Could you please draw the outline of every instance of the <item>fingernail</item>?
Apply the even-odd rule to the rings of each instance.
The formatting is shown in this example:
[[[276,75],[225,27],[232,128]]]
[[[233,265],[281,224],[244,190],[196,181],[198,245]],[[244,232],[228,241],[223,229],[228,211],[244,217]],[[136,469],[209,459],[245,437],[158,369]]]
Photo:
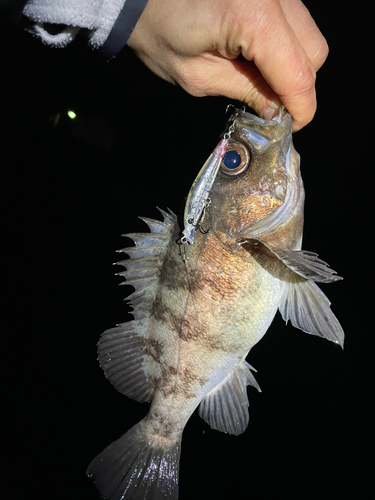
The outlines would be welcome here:
[[[279,107],[277,104],[273,103],[269,103],[270,105],[270,107],[266,108],[262,113],[262,117],[267,120],[272,120],[278,113]]]

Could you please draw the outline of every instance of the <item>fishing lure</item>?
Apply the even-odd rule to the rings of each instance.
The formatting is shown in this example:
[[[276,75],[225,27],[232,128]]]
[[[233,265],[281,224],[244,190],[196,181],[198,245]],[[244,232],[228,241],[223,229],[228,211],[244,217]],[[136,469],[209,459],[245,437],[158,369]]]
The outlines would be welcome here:
[[[218,144],[201,169],[192,186],[189,192],[184,213],[184,228],[180,242],[184,244],[188,243],[193,245],[195,232],[200,223],[205,211],[209,204],[209,194],[224,156],[231,136],[234,131],[234,127],[235,121],[239,113],[243,113],[245,109],[244,107],[240,110],[237,109],[234,115],[233,120],[228,130],[224,135],[222,140]]]

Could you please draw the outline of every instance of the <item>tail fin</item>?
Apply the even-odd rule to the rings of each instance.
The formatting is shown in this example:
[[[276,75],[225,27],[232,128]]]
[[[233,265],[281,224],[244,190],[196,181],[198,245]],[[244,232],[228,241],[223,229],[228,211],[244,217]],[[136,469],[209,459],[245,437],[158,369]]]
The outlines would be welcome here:
[[[87,475],[92,478],[99,491],[100,496],[105,500],[178,500],[178,484],[180,449],[181,438],[177,441],[168,441],[164,438],[150,439],[144,429],[144,420],[133,427],[125,434],[106,448],[92,461],[87,470]]]

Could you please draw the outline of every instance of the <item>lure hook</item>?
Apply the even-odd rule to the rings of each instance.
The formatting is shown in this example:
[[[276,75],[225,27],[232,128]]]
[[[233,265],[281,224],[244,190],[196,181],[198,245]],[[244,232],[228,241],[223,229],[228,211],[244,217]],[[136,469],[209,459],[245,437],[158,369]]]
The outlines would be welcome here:
[[[235,128],[235,124],[237,117],[238,117],[240,113],[241,115],[245,112],[246,108],[244,105],[241,109],[234,108],[236,107],[232,104],[228,104],[226,109],[226,113],[227,113],[229,108],[232,107],[235,109],[235,113],[231,124],[228,129],[228,131],[224,134],[223,138],[228,141],[234,132]]]

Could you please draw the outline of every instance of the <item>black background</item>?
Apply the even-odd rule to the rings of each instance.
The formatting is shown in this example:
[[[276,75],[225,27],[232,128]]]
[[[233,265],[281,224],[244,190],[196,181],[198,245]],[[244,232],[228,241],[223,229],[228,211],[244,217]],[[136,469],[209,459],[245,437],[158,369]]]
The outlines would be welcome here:
[[[108,63],[81,38],[64,50],[49,49],[25,32],[8,9],[1,17],[2,117],[0,187],[1,210],[2,284],[1,346],[3,371],[2,414],[6,421],[3,455],[4,498],[24,498],[88,500],[99,498],[84,471],[93,457],[145,415],[148,408],[117,393],[104,377],[96,361],[96,343],[101,331],[127,319],[126,288],[115,286],[119,281],[111,264],[119,258],[115,250],[126,246],[120,233],[145,230],[137,215],[160,218],[155,205],[179,212],[194,177],[217,142],[226,121],[224,111],[229,101],[223,98],[195,98],[153,76],[126,48],[114,62]],[[373,329],[370,325],[373,279],[372,235],[373,219],[373,181],[371,95],[367,75],[370,71],[365,11],[357,14],[355,5],[340,12],[340,2],[305,2],[330,43],[330,56],[317,77],[318,111],[313,122],[295,136],[295,145],[301,156],[306,195],[304,249],[315,251],[345,278],[343,282],[322,286],[346,332],[345,350],[283,324],[279,314],[264,338],[252,351],[248,360],[258,371],[257,378],[263,393],[250,389],[250,426],[244,434],[236,438],[213,431],[194,413],[186,428],[182,444],[180,500],[216,498],[298,499],[321,498],[370,498],[373,493]],[[75,122],[66,118],[68,108],[78,113]]]

